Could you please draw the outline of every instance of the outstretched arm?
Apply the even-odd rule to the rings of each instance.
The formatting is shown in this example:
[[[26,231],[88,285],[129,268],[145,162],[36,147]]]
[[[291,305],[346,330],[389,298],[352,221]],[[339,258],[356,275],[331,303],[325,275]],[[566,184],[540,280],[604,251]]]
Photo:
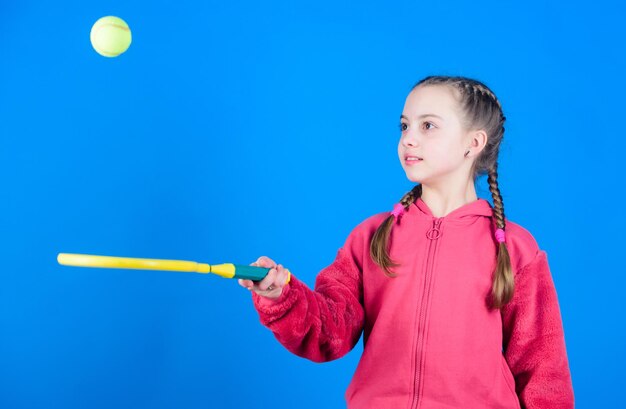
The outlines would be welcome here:
[[[305,284],[292,275],[289,283],[282,288],[282,293],[274,300],[252,292],[253,301],[259,315],[261,323],[271,329],[279,342],[296,355],[318,362],[330,361],[341,357],[350,351],[357,343],[363,327],[364,315],[362,304],[362,284],[361,273],[349,249],[345,246],[339,250],[333,263],[322,270],[317,276],[314,290],[309,289]]]

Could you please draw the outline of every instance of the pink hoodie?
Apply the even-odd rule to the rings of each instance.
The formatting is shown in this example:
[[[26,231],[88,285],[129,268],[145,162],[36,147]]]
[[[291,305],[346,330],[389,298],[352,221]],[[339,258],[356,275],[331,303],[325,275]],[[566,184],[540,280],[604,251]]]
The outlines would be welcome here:
[[[549,269],[546,252],[540,250],[531,233],[507,220],[506,240],[515,276],[514,299],[503,310],[490,310],[487,305],[496,261],[495,227],[489,202],[483,199],[467,204],[440,218],[435,218],[422,200],[418,199],[400,218],[391,231],[390,257],[401,265],[395,268],[396,278],[389,278],[369,257],[369,245],[374,232],[390,213],[386,212],[372,216],[354,228],[337,254],[335,261],[318,273],[314,292],[294,276],[278,299],[271,300],[253,293],[253,301],[262,322],[289,351],[318,363],[333,360],[344,355],[354,347],[363,331],[363,354],[345,396],[349,409],[372,408],[376,409],[487,408],[515,409],[520,408],[573,408],[574,399],[557,296]]]

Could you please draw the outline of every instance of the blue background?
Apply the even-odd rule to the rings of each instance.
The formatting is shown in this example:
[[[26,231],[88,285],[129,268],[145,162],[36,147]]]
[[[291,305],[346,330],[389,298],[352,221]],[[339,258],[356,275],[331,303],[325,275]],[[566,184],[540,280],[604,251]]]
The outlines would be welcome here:
[[[480,1],[466,2],[224,1],[66,1],[44,2],[4,0],[0,3],[0,259],[0,408],[339,408],[363,347],[359,345],[343,359],[319,365],[289,354],[259,322],[248,293],[234,281],[212,276],[143,271],[78,269],[56,265],[58,251],[249,264],[263,254],[275,259],[312,287],[318,271],[330,264],[352,228],[371,214],[389,210],[411,187],[397,159],[398,119],[410,86],[428,74],[465,75],[484,81],[501,99],[507,120],[499,171],[506,216],[529,230],[548,254],[560,302],[578,408],[623,408],[625,354],[621,294],[625,285],[623,255],[623,201],[625,28],[619,2],[597,1],[592,3]],[[92,24],[105,14],[123,17],[132,28],[133,42],[126,54],[110,60],[95,53],[88,39]],[[483,178],[478,185],[478,195],[491,200]]]

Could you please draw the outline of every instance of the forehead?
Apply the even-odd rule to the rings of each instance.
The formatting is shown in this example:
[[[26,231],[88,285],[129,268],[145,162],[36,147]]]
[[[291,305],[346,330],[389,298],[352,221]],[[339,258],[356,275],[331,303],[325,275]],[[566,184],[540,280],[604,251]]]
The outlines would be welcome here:
[[[458,115],[458,102],[451,87],[443,85],[428,85],[426,86],[419,86],[410,92],[406,99],[403,114],[410,117],[417,117],[426,114],[435,114],[445,118],[450,118]]]

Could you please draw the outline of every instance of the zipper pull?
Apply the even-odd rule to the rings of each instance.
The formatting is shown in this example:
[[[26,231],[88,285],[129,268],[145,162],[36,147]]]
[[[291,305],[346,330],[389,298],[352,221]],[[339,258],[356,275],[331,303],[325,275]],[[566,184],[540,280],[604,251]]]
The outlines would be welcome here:
[[[428,239],[432,240],[436,240],[442,236],[442,232],[440,228],[440,226],[442,222],[442,218],[438,218],[440,219],[434,219],[433,222],[433,227],[427,231],[426,235]]]

